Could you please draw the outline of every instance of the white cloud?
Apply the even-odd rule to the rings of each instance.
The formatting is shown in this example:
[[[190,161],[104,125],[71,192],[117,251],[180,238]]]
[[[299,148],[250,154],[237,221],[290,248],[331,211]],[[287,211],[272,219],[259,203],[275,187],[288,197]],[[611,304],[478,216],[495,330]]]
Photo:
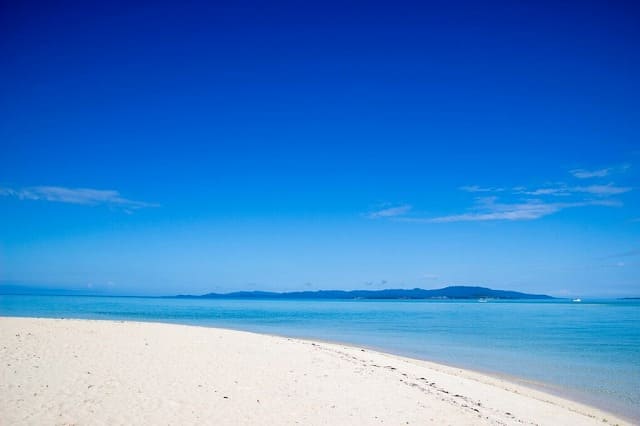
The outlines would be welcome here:
[[[7,196],[12,196],[22,200],[41,200],[65,203],[85,205],[106,205],[120,207],[128,211],[145,207],[157,207],[157,204],[131,200],[122,197],[118,191],[114,190],[103,190],[87,188],[72,188],[53,186],[36,186],[18,189],[4,188],[0,188],[0,195]]]
[[[584,179],[598,177],[604,177],[609,175],[611,168],[603,168],[605,169],[594,170],[576,169],[569,171],[573,176],[580,179]]]
[[[410,205],[404,205],[384,208],[368,214],[367,217],[375,219],[386,218],[396,221],[419,223],[437,223],[487,221],[513,221],[532,220],[551,215],[565,209],[592,206],[622,206],[621,202],[612,199],[613,196],[624,194],[635,189],[628,186],[620,186],[612,182],[587,185],[571,185],[561,182],[549,182],[542,187],[532,188],[517,186],[509,188],[497,187],[484,187],[476,185],[459,186],[459,190],[471,193],[501,193],[502,198],[510,198],[505,202],[498,202],[496,195],[476,198],[475,205],[466,212],[437,217],[425,217],[414,213]],[[570,171],[575,177],[583,179],[595,177],[604,177],[615,172],[622,172],[628,169],[631,165],[624,165],[594,170],[577,169]]]
[[[428,220],[433,223],[441,223],[471,221],[483,221],[506,220],[510,221],[535,219],[555,213],[563,208],[560,203],[545,203],[538,200],[534,200],[521,203],[506,204],[496,203],[494,198],[488,199],[478,200],[477,211],[462,214],[443,216],[430,219]]]
[[[464,222],[491,221],[521,221],[538,219],[558,212],[565,209],[570,208],[599,205],[604,206],[619,206],[620,204],[614,201],[608,200],[599,200],[569,203],[545,202],[541,200],[529,200],[517,203],[498,203],[496,197],[484,197],[476,200],[476,205],[473,211],[467,213],[443,216],[432,218],[404,218],[403,221],[412,222],[441,223]]]
[[[500,192],[504,191],[504,188],[494,187],[481,187],[477,185],[470,185],[466,186],[463,186],[458,189],[468,192],[476,193],[481,192]]]
[[[624,172],[630,168],[630,164],[624,164],[622,165],[599,169],[590,170],[584,169],[574,169],[569,172],[575,177],[580,179],[584,179],[605,177],[617,172]]]
[[[530,190],[523,188],[514,192],[517,194],[521,194],[537,196],[551,195],[556,196],[566,196],[571,195],[571,191],[567,187],[563,186],[557,187],[549,187],[541,188]]]
[[[569,196],[577,194],[588,194],[603,197],[622,194],[631,191],[631,187],[616,186],[613,182],[608,184],[599,184],[584,186],[572,186],[561,185],[528,190],[521,188],[514,193],[519,194],[538,196],[551,195],[554,196]]]
[[[616,195],[628,192],[633,189],[630,187],[624,187],[616,186],[611,183],[606,185],[592,185],[588,186],[576,187],[572,188],[573,192],[581,192],[601,196],[605,196]]]
[[[368,213],[367,216],[372,219],[387,218],[401,216],[407,213],[411,210],[412,206],[406,204],[398,206],[389,207],[372,212]]]

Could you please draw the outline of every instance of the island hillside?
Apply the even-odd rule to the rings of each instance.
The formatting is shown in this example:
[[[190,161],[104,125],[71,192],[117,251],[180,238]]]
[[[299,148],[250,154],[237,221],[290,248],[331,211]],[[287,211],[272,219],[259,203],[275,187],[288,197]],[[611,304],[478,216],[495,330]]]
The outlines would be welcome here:
[[[183,298],[237,299],[370,299],[479,299],[483,298],[492,299],[554,299],[550,296],[538,294],[529,294],[515,291],[499,290],[475,286],[450,286],[445,288],[428,290],[419,288],[407,289],[361,290],[344,291],[340,290],[331,290],[284,292],[244,291],[228,293],[210,293],[202,295],[179,295],[174,297]]]

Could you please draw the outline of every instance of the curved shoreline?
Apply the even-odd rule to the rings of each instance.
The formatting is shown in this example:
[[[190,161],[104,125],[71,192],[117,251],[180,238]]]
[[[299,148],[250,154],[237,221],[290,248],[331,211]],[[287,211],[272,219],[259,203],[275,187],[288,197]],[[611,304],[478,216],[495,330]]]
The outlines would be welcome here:
[[[10,316],[16,318],[56,319],[91,321],[106,321],[121,322],[167,324],[191,327],[200,327],[208,329],[218,329],[290,339],[358,348],[362,348],[379,353],[427,362],[459,370],[464,370],[522,386],[563,399],[594,408],[601,411],[633,424],[640,424],[640,418],[636,417],[621,404],[612,403],[617,408],[612,410],[609,406],[611,402],[605,399],[593,396],[586,392],[582,392],[551,383],[488,369],[481,369],[471,366],[426,358],[419,355],[383,347],[361,343],[355,343],[344,340],[336,340],[276,333],[252,330],[251,327],[238,327],[193,323],[181,321],[168,321],[161,319],[147,319],[143,320],[125,319],[77,318],[72,316],[62,317],[58,316],[34,317]]]
[[[0,317],[2,343],[1,362],[1,417],[16,423],[27,422],[51,423],[52,419],[80,423],[147,423],[155,419],[175,423],[197,423],[208,419],[220,424],[292,423],[299,421],[308,424],[344,423],[377,424],[383,419],[390,422],[472,424],[603,424],[632,424],[627,420],[593,407],[487,374],[339,343],[277,336],[244,331],[156,322]],[[218,396],[218,391],[228,393],[227,398]],[[132,412],[142,413],[142,417],[131,417]]]
[[[611,411],[604,407],[606,402],[595,397],[589,398],[587,392],[573,392],[569,389],[550,383],[535,380],[496,371],[484,370],[439,360],[435,361],[415,355],[406,354],[401,351],[396,351],[372,345],[362,344],[356,344],[345,341],[295,336],[290,336],[283,334],[266,333],[239,328],[225,327],[156,321],[150,321],[156,323],[219,329],[296,340],[309,343],[318,343],[358,349],[364,348],[369,351],[395,357],[423,362],[455,370],[461,370],[520,386],[595,409],[635,425],[634,417],[621,411]],[[146,322],[144,321],[131,321],[135,322]]]

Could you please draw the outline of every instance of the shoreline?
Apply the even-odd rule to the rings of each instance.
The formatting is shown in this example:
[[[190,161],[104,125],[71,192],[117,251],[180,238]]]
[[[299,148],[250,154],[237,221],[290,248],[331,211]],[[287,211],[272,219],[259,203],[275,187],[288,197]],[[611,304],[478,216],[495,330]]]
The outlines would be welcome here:
[[[422,362],[445,369],[455,370],[489,378],[545,394],[599,411],[607,415],[631,424],[640,424],[640,419],[636,420],[629,414],[616,411],[610,411],[600,405],[605,405],[605,401],[595,397],[589,398],[589,393],[576,391],[553,384],[495,371],[485,370],[448,363],[444,361],[436,361],[387,350],[383,348],[369,345],[356,345],[348,342],[300,337],[292,337],[270,333],[264,333],[232,328],[206,326],[159,322],[163,324],[171,324],[209,328],[215,328],[246,333],[269,336],[278,338],[291,339],[311,344],[316,343],[338,346],[354,349],[361,349],[400,359]],[[135,323],[144,321],[131,321]]]
[[[596,409],[633,424],[640,424],[640,418],[637,418],[622,405],[614,402],[615,410],[608,408],[612,403],[604,399],[579,390],[567,388],[557,384],[540,381],[498,371],[485,369],[479,369],[472,366],[452,363],[442,360],[434,360],[422,357],[416,354],[406,353],[373,345],[359,344],[345,341],[272,333],[240,328],[216,326],[184,322],[169,322],[162,320],[149,319],[145,320],[81,318],[71,317],[38,317],[8,316],[7,318],[43,319],[93,321],[110,321],[120,323],[125,322],[147,324],[145,323],[163,324],[233,331],[285,339],[292,339],[310,343],[319,343],[356,348],[364,348],[370,351],[392,356],[426,362],[456,370],[463,370],[521,386]],[[0,319],[6,318],[0,314]]]
[[[439,360],[434,360],[410,355],[371,345],[350,343],[345,341],[289,336],[283,334],[265,333],[247,330],[239,328],[217,327],[202,325],[164,322],[160,321],[153,321],[154,323],[169,324],[219,329],[268,336],[277,338],[290,339],[308,343],[317,343],[359,349],[363,348],[368,351],[402,359],[419,361],[449,369],[459,370],[491,378],[527,388],[531,390],[547,394],[598,410],[628,422],[634,423],[633,417],[627,413],[623,413],[616,411],[609,411],[602,406],[607,403],[603,400],[595,397],[589,398],[589,394],[585,392],[575,391],[555,384],[529,379],[515,375],[489,370],[484,370]],[[143,323],[146,321],[131,321],[125,320],[125,322],[139,322]]]
[[[140,350],[139,339],[154,341],[155,351],[136,352],[138,367],[143,370],[151,360],[161,372],[165,367],[171,369],[172,341],[189,348],[189,364],[207,364],[198,348],[221,361],[220,365],[233,371],[241,367],[260,377],[274,404],[287,406],[286,400],[293,399],[293,406],[309,406],[294,418],[313,424],[348,420],[357,413],[360,417],[359,423],[370,424],[402,405],[405,409],[387,419],[400,420],[397,416],[424,423],[429,415],[437,423],[447,421],[453,424],[495,423],[510,424],[533,422],[540,424],[603,424],[632,424],[632,420],[534,387],[510,378],[384,352],[380,350],[340,343],[196,325],[156,322],[15,317],[0,317],[3,344],[2,359],[2,390],[2,417],[16,419],[32,416],[33,407],[15,408],[17,388],[36,388],[43,381],[49,381],[53,387],[59,385],[39,367],[26,368],[28,376],[22,377],[7,364],[28,362],[26,348],[13,341],[25,332],[34,340],[28,348],[37,357],[50,356],[73,377],[79,373],[68,363],[80,354],[52,353],[50,345],[65,341],[66,348],[75,347],[92,369],[99,370],[105,367],[95,363],[95,357],[102,358],[110,371],[119,371],[131,347]],[[362,395],[343,408],[344,412],[340,413],[326,407],[327,400],[350,386]],[[256,424],[251,409],[242,405],[228,412],[235,424],[241,411],[243,417],[238,423]],[[370,418],[369,412],[381,409],[365,394],[375,389],[391,402],[384,410]],[[260,371],[266,365],[286,376],[295,372],[296,379],[291,382],[279,375],[262,378]],[[198,372],[178,369],[172,373],[179,379],[189,376],[192,381],[198,379]],[[197,389],[183,389],[184,403],[188,408],[190,399],[201,396]],[[114,343],[113,347],[105,347],[101,354],[89,343],[101,344],[108,336]],[[217,367],[203,370],[213,378],[230,374]],[[141,383],[136,371],[129,371],[132,377],[124,376],[120,382]],[[158,388],[172,392],[171,384],[158,379]],[[272,423],[287,423],[293,418],[271,418]],[[341,376],[331,380],[324,379],[337,370]],[[83,398],[86,392],[84,388],[78,388],[76,397]],[[224,340],[224,348],[217,347],[211,342]],[[322,391],[313,391],[318,381],[322,383]],[[80,418],[95,419],[88,413],[81,413]],[[65,414],[76,420],[74,413],[60,410]],[[239,366],[237,357],[248,361]],[[307,375],[316,375],[316,381],[307,379]],[[159,390],[151,389],[147,392],[153,396]],[[297,383],[305,381],[307,386],[300,387]],[[147,399],[143,394],[138,404]],[[87,378],[81,375],[83,386]],[[97,385],[88,383],[89,389]],[[245,377],[242,382],[252,382]]]

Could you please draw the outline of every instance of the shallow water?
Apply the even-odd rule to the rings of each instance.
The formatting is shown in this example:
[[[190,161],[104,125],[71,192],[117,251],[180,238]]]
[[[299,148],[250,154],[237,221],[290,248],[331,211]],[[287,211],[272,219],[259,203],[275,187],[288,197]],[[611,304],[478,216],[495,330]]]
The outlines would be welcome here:
[[[569,396],[640,421],[640,300],[598,300],[575,303],[568,301],[492,301],[488,303],[473,301],[410,301],[400,300],[378,301],[360,300],[338,301],[168,299],[126,297],[48,296],[0,295],[0,316],[52,317],[152,321],[222,327],[289,336],[336,341],[371,347],[394,353],[482,371],[513,376],[534,382],[550,391]]]

